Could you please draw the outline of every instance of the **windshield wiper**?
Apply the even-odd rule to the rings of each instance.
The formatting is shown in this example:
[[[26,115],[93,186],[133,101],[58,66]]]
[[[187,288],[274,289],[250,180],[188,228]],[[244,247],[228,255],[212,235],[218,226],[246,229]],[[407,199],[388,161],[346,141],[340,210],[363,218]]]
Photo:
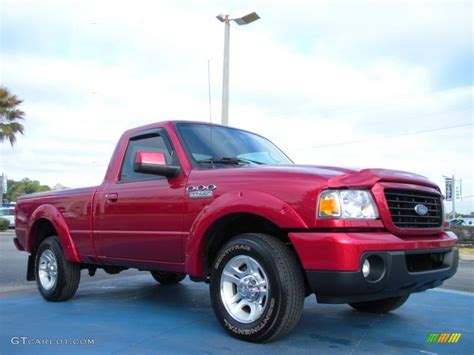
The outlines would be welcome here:
[[[263,164],[262,162],[256,161],[250,159],[234,157],[222,157],[220,158],[212,158],[199,160],[196,162],[201,163],[209,163],[213,164],[214,163],[223,164],[234,165],[254,163],[255,164]]]

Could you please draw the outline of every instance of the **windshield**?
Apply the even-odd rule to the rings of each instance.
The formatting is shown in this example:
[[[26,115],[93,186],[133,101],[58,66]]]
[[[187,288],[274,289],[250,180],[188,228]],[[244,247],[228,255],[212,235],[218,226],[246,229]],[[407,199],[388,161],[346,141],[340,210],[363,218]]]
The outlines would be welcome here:
[[[261,164],[292,164],[292,161],[270,141],[262,137],[252,133],[228,127],[210,125],[194,123],[178,123],[176,127],[187,151],[189,156],[191,156],[194,164],[200,166],[212,165],[216,164],[220,165]]]

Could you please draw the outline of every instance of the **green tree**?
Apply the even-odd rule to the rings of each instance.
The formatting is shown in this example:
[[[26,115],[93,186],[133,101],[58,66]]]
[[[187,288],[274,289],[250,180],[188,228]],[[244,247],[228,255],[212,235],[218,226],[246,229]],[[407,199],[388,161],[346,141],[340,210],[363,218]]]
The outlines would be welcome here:
[[[18,109],[18,107],[23,101],[16,96],[10,93],[8,89],[4,87],[0,87],[0,142],[2,142],[6,139],[8,139],[12,147],[15,143],[17,134],[19,133],[24,134],[24,126],[18,121],[24,119],[24,112]]]
[[[25,178],[20,181],[8,180],[8,186],[6,195],[6,199],[12,202],[16,201],[17,197],[22,195],[27,194],[38,192],[50,191],[52,189],[46,185],[41,185],[39,181],[33,180],[28,179],[30,178]]]

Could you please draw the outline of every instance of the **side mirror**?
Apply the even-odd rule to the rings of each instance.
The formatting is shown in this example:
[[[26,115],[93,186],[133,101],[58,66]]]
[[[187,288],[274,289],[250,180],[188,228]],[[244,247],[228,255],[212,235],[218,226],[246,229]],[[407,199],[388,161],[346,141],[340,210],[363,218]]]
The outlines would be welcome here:
[[[180,166],[171,166],[166,164],[166,159],[164,154],[159,152],[147,152],[143,151],[136,153],[134,163],[134,171],[141,173],[157,175],[169,177],[174,177],[179,175],[180,171]]]

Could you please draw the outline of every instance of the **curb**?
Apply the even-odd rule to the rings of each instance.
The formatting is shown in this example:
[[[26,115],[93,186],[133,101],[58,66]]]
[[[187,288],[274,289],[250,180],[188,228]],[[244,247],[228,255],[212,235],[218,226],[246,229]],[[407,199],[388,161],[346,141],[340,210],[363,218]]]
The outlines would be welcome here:
[[[459,256],[462,261],[474,261],[474,255],[460,254]]]

